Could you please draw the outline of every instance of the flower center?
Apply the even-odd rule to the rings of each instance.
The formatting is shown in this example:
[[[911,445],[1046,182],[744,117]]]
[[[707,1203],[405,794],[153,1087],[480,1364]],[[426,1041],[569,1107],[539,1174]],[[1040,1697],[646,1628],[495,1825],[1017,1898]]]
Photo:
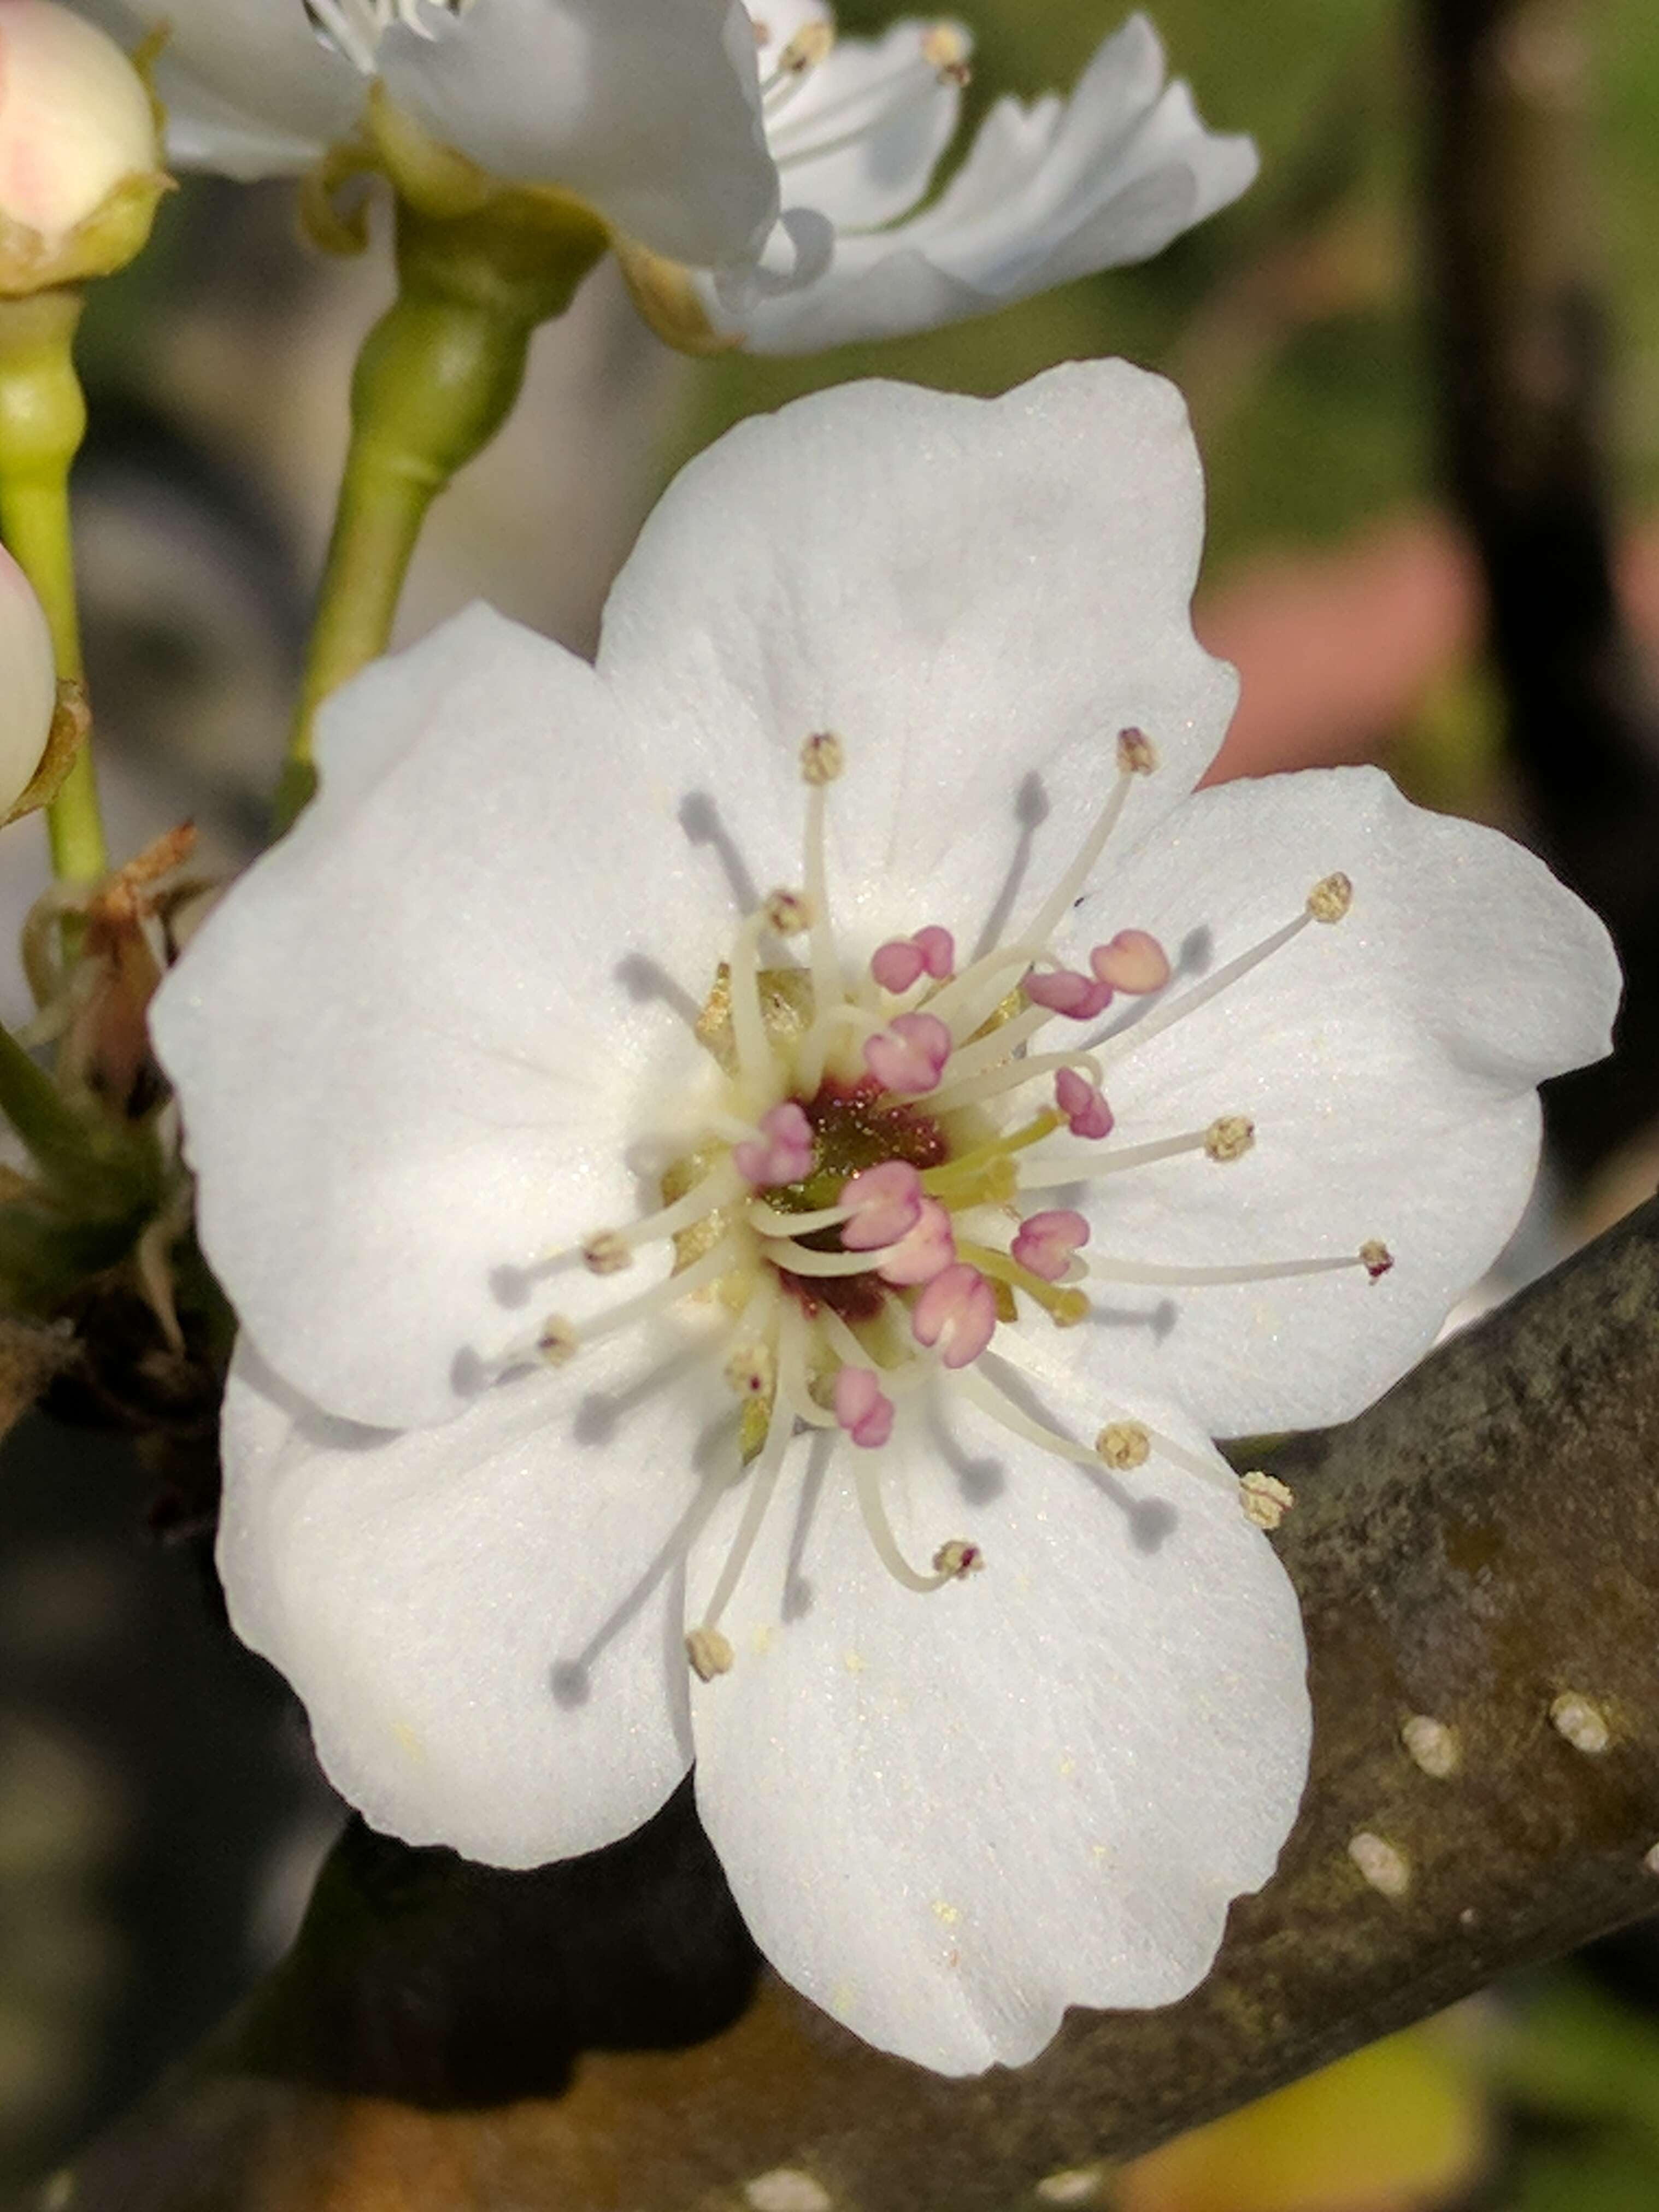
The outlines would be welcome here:
[[[741,922],[696,1026],[723,1079],[696,1137],[663,1176],[658,1211],[586,1237],[579,1258],[592,1275],[619,1275],[650,1245],[672,1247],[672,1271],[653,1288],[579,1322],[556,1314],[496,1364],[502,1374],[537,1358],[559,1364],[590,1343],[698,1297],[718,1316],[724,1378],[739,1402],[730,1478],[749,1484],[732,1551],[687,1652],[704,1680],[732,1663],[720,1621],[756,1541],[791,1442],[804,1429],[836,1435],[850,1445],[856,1498],[878,1556],[905,1586],[925,1592],[964,1578],[983,1564],[976,1547],[947,1535],[923,1570],[902,1556],[882,1498],[884,1451],[909,1408],[945,1387],[1016,1436],[1073,1463],[1122,1471],[1144,1463],[1152,1449],[1212,1481],[1215,1466],[1114,1408],[1091,1444],[1067,1437],[1015,1401],[983,1361],[998,1332],[1026,1322],[1070,1328],[1089,1315],[1086,1282],[1204,1287],[1360,1267],[1375,1281],[1393,1264],[1386,1247],[1246,1266],[1171,1266],[1098,1251],[1085,1213],[1047,1198],[1183,1154],[1207,1172],[1242,1158],[1255,1142],[1249,1117],[1223,1110],[1192,1128],[1131,1146],[1105,1144],[1115,1126],[1103,1087],[1108,1062],[1223,993],[1311,927],[1340,923],[1352,899],[1346,876],[1323,878],[1285,924],[1201,980],[1175,990],[1172,962],[1151,933],[1127,928],[1069,969],[1048,942],[1073,911],[1138,781],[1158,764],[1145,735],[1124,730],[1110,793],[1073,859],[1024,931],[961,966],[951,930],[930,920],[854,965],[833,928],[825,852],[826,805],[845,764],[840,739],[818,732],[801,747],[805,822],[802,888],[775,890]],[[1131,1022],[1098,1025],[1117,998],[1142,1001]]]

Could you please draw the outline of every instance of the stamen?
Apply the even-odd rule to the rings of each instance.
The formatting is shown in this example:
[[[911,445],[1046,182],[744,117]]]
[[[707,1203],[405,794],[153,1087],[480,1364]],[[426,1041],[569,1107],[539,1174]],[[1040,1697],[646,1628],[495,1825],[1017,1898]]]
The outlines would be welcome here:
[[[778,937],[785,939],[803,933],[811,927],[811,912],[810,902],[803,893],[781,887],[770,892],[764,902],[763,909],[768,927]]]
[[[845,761],[844,749],[839,738],[831,732],[820,732],[809,736],[803,743],[799,757],[801,778],[809,787],[820,788],[839,779],[844,771]]]
[[[874,1372],[866,1367],[844,1364],[836,1375],[834,1389],[834,1408],[836,1423],[859,1448],[869,1449],[884,1446],[890,1437],[895,1414],[893,1401],[884,1393]]]
[[[1120,772],[1126,774],[1151,775],[1158,767],[1158,757],[1154,744],[1139,728],[1130,726],[1120,731],[1117,742],[1117,757]]]
[[[1093,1020],[1110,1005],[1114,993],[1112,982],[1061,968],[1048,971],[1032,970],[1023,979],[1022,988],[1028,1001],[1071,1020]]]
[[[795,121],[777,121],[784,99],[775,98],[766,117],[769,149],[781,171],[805,161],[820,160],[864,143],[916,105],[930,100],[939,84],[964,85],[971,75],[961,39],[949,34],[947,27],[938,27],[947,35],[923,34],[921,59],[897,70],[882,85],[860,84]],[[850,115],[857,118],[827,136],[812,135]],[[928,58],[929,46],[941,58]]]
[[[1055,1103],[1066,1122],[1071,1133],[1081,1139],[1097,1140],[1107,1137],[1115,1125],[1114,1117],[1100,1088],[1068,1066],[1061,1068],[1055,1079]]]
[[[538,1340],[541,1357],[554,1362],[602,1338],[649,1318],[715,1281],[737,1264],[741,1249],[738,1237],[729,1234],[694,1263],[670,1275],[653,1288],[578,1325],[560,1316],[549,1316]],[[549,1350],[550,1340],[558,1350]]]
[[[742,1176],[730,1160],[713,1169],[671,1205],[623,1227],[599,1230],[584,1239],[580,1249],[584,1262],[591,1272],[599,1274],[614,1273],[631,1265],[634,1253],[639,1247],[673,1237],[699,1224],[736,1198],[743,1188]],[[544,1266],[562,1256],[555,1253]]]
[[[1099,1453],[1072,1440],[1024,1413],[977,1367],[959,1373],[953,1387],[990,1419],[1017,1437],[1064,1461],[1087,1468],[1099,1465]]]
[[[965,1242],[958,1243],[958,1254],[987,1277],[1023,1291],[1048,1313],[1057,1328],[1073,1327],[1087,1318],[1091,1304],[1085,1293],[1072,1288],[1055,1288],[1052,1281],[1023,1266],[1018,1260],[992,1249]]]
[[[862,1051],[866,1068],[884,1089],[899,1097],[920,1097],[935,1089],[951,1053],[953,1040],[947,1026],[930,1012],[899,1014],[888,1027],[866,1040]]]
[[[1247,1519],[1260,1528],[1270,1532],[1279,1528],[1286,1514],[1295,1504],[1294,1493],[1285,1483],[1261,1470],[1250,1470],[1243,1474],[1239,1481],[1240,1504]]]
[[[731,1670],[734,1662],[733,1649],[729,1640],[720,1630],[696,1626],[686,1634],[684,1643],[689,1663],[702,1681],[708,1683]]]
[[[1100,1049],[1140,1045],[1206,1004],[1294,939],[1314,921],[1334,924],[1345,915],[1352,902],[1352,885],[1347,877],[1338,874],[1325,878],[1311,890],[1301,912],[1290,921],[1174,1000],[1165,1001],[1122,1032],[1121,1036],[1103,1039]]]
[[[1142,930],[1130,929],[1119,932],[1108,944],[1095,947],[1090,955],[1092,974],[1109,989],[1130,995],[1143,995],[1163,988],[1170,980],[1172,966],[1159,940]]]
[[[1254,1125],[1246,1115],[1229,1115],[1219,1117],[1204,1128],[1133,1146],[1115,1148],[1103,1155],[1074,1155],[1063,1158],[1042,1156],[1023,1164],[1019,1176],[1021,1191],[1035,1191],[1093,1180],[1188,1152],[1203,1152],[1212,1163],[1224,1164],[1243,1157],[1255,1144]]]
[[[552,1314],[544,1321],[538,1334],[536,1349],[538,1358],[550,1367],[566,1364],[575,1354],[579,1341],[574,1326],[562,1316]]]
[[[944,81],[963,86],[969,81],[969,46],[959,31],[950,23],[941,22],[930,27],[923,34],[921,43],[922,57]]]
[[[624,1237],[617,1231],[602,1231],[586,1238],[582,1248],[584,1262],[590,1272],[601,1276],[619,1273],[632,1265],[633,1255]]]
[[[1075,1252],[1090,1241],[1090,1225],[1080,1213],[1068,1209],[1042,1212],[1026,1217],[1012,1243],[1012,1256],[1019,1266],[1051,1283],[1061,1280]]]
[[[982,1571],[985,1565],[984,1555],[979,1546],[960,1540],[951,1540],[939,1548],[933,1555],[933,1564],[935,1572],[943,1579],[964,1579],[970,1575]]]
[[[758,1189],[800,1182],[811,1173],[815,1156],[814,1135],[803,1109],[796,1101],[787,1101],[773,1108],[761,1116],[757,1135],[735,1146],[731,1157],[733,1166],[744,1181]]]
[[[1087,1053],[1069,1052],[1019,1057],[969,1080],[950,1082],[930,1099],[931,1109],[939,1113],[952,1111],[1019,1089],[1055,1070],[1086,1071],[1086,1078],[1097,1077],[1100,1071],[1095,1059]]]
[[[804,24],[781,49],[771,73],[760,87],[763,97],[784,82],[803,76],[827,59],[835,42],[835,26],[825,20]],[[769,34],[760,42],[769,44]],[[764,27],[757,25],[757,34]]]
[[[949,1266],[924,1287],[910,1312],[911,1328],[915,1340],[927,1349],[937,1350],[944,1367],[953,1371],[963,1369],[978,1358],[991,1341],[996,1324],[996,1298],[983,1274],[975,1267],[959,1262]]]
[[[869,1250],[893,1246],[915,1229],[921,1218],[923,1201],[921,1176],[912,1164],[892,1158],[853,1176],[842,1187],[841,1201],[846,1213],[842,1242],[848,1250]]]
[[[909,989],[925,975],[938,981],[949,978],[954,967],[955,949],[952,933],[938,925],[927,925],[908,939],[889,940],[879,947],[870,961],[870,975],[881,988],[897,995]]]
[[[930,1285],[954,1263],[957,1255],[951,1215],[944,1205],[929,1197],[921,1200],[915,1224],[880,1257],[879,1278],[890,1285],[900,1289]]]
[[[1156,765],[1156,753],[1142,732],[1131,728],[1120,731],[1117,741],[1118,778],[1113,790],[1073,860],[1024,934],[1031,939],[1045,943],[1068,914],[1086,882],[1120,818],[1134,776],[1150,774]]]
[[[841,740],[831,732],[820,732],[809,736],[802,745],[799,760],[801,775],[808,789],[805,832],[805,867],[806,899],[810,912],[810,961],[814,1006],[821,1018],[844,996],[844,978],[835,944],[829,901],[825,841],[825,791],[844,772],[845,757]]]
[[[975,1188],[987,1170],[1005,1165],[1012,1155],[1036,1143],[1060,1127],[1065,1117],[1060,1112],[1047,1109],[1024,1127],[1006,1135],[989,1139],[939,1166],[922,1171],[921,1181],[924,1191],[958,1206],[970,1201],[954,1194],[960,1185]]]
[[[954,937],[949,930],[939,925],[929,924],[915,933],[911,940],[921,953],[927,972],[931,978],[939,981],[948,979],[953,971],[956,956]]]
[[[928,1594],[963,1576],[979,1555],[976,1547],[953,1539],[933,1554],[938,1564],[931,1577],[913,1568],[900,1550],[881,1498],[879,1457],[860,1454],[854,1461],[855,1494],[866,1529],[884,1566],[901,1585],[920,1594]]]
[[[1294,1278],[1361,1267],[1375,1282],[1393,1266],[1393,1259],[1383,1244],[1372,1241],[1353,1255],[1303,1259],[1230,1267],[1190,1267],[1109,1259],[1091,1261],[1089,1272],[1104,1280],[1130,1284],[1205,1286],[1226,1285]]]
[[[733,1541],[699,1625],[686,1637],[688,1656],[695,1670],[702,1674],[693,1639],[718,1637],[719,1623],[751,1553],[778,1480],[787,1449],[793,1431],[794,1416],[787,1386],[790,1370],[799,1364],[800,1316],[786,1306],[781,1322],[781,1361],[785,1386],[777,1389],[763,1449],[748,1480],[748,1492]],[[726,1663],[714,1671],[725,1672],[731,1664],[731,1646],[722,1636],[718,1642],[725,1646]]]
[[[1115,1472],[1127,1472],[1146,1464],[1151,1455],[1152,1436],[1146,1425],[1137,1421],[1121,1421],[1109,1424],[1098,1432],[1094,1448],[1100,1461]]]

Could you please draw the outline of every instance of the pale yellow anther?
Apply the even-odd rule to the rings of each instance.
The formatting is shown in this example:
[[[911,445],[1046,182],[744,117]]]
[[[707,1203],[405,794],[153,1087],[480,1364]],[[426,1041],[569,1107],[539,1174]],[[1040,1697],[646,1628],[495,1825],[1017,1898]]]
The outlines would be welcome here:
[[[633,1264],[634,1255],[627,1240],[618,1231],[606,1230],[594,1233],[584,1241],[582,1250],[584,1262],[589,1272],[603,1276],[624,1271]]]
[[[1120,730],[1117,739],[1117,764],[1121,774],[1150,775],[1158,767],[1158,756],[1154,745],[1140,729],[1131,726]]]
[[[1294,1494],[1285,1483],[1261,1470],[1249,1470],[1241,1476],[1239,1486],[1240,1504],[1246,1518],[1254,1525],[1266,1531],[1275,1530],[1295,1504]]]
[[[802,892],[780,888],[769,892],[764,902],[763,910],[768,928],[775,935],[787,938],[800,934],[811,928],[812,918],[811,904]]]
[[[1350,909],[1352,899],[1352,883],[1345,873],[1335,872],[1323,878],[1313,887],[1307,898],[1307,910],[1316,921],[1332,925],[1343,919]]]
[[[562,1365],[574,1357],[580,1340],[574,1324],[562,1316],[552,1315],[544,1321],[538,1334],[537,1352],[543,1362],[550,1366]]]
[[[933,1568],[937,1574],[954,1579],[962,1579],[982,1571],[985,1563],[982,1552],[978,1546],[962,1540],[951,1540],[939,1547],[933,1557]]]
[[[942,21],[930,27],[924,33],[921,43],[923,58],[944,82],[962,85],[969,82],[969,46],[957,27]]]
[[[771,1346],[758,1340],[739,1346],[731,1353],[724,1365],[724,1376],[730,1389],[741,1398],[770,1401],[776,1386],[776,1359]]]
[[[1393,1256],[1388,1247],[1381,1240],[1369,1240],[1360,1247],[1357,1258],[1374,1283],[1392,1269],[1395,1263]]]
[[[1251,1149],[1255,1141],[1255,1126],[1249,1117],[1239,1115],[1227,1115],[1217,1118],[1205,1132],[1204,1150],[1209,1159],[1218,1164],[1236,1161]]]
[[[1446,1779],[1456,1771],[1462,1759],[1456,1733],[1444,1723],[1432,1716],[1418,1714],[1411,1716],[1401,1726],[1401,1735],[1405,1750],[1421,1771],[1434,1778]]]
[[[802,779],[808,786],[820,787],[828,785],[839,778],[844,769],[844,751],[841,739],[831,732],[820,732],[808,737],[802,746],[799,757]]]
[[[1589,1697],[1577,1692],[1565,1692],[1556,1697],[1550,1708],[1550,1720],[1557,1730],[1573,1748],[1591,1757],[1605,1753],[1612,1741],[1612,1732],[1604,1712]]]
[[[1085,1292],[1073,1289],[1061,1289],[1052,1291],[1043,1303],[1054,1326],[1064,1329],[1077,1326],[1087,1318],[1091,1310],[1090,1301]]]
[[[1115,1471],[1129,1471],[1146,1463],[1151,1454],[1150,1431],[1141,1423],[1130,1421],[1108,1424],[1096,1437],[1095,1450],[1103,1462]]]
[[[691,1668],[703,1683],[709,1682],[731,1670],[734,1661],[733,1649],[728,1638],[719,1629],[700,1626],[690,1631],[684,1638],[687,1658]]]
[[[820,64],[828,58],[835,41],[835,27],[828,21],[819,21],[805,24],[791,39],[780,54],[776,66],[781,74],[798,76]]]

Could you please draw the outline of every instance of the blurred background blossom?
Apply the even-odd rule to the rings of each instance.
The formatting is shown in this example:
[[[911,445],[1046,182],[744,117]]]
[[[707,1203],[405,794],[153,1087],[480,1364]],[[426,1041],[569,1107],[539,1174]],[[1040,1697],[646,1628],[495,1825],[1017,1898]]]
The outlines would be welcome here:
[[[1148,266],[1113,272],[933,335],[801,360],[678,360],[644,331],[608,266],[536,341],[528,392],[507,431],[441,501],[418,551],[398,629],[407,640],[475,596],[586,648],[608,582],[665,477],[734,420],[821,385],[871,373],[989,393],[1069,356],[1119,352],[1174,375],[1188,392],[1209,474],[1212,526],[1198,620],[1204,641],[1241,667],[1243,702],[1217,774],[1382,758],[1415,797],[1516,828],[1522,819],[1495,688],[1479,653],[1484,613],[1475,561],[1439,500],[1422,289],[1421,75],[1399,0],[1164,0],[1158,28],[1213,127],[1254,133],[1264,161],[1255,190]],[[197,2038],[284,1944],[338,1818],[281,1686],[224,1633],[191,1501],[156,1495],[125,1449],[100,1436],[33,1421],[10,1437],[0,1475],[0,2191],[58,2157]],[[234,868],[261,839],[346,437],[346,385],[357,342],[392,295],[383,240],[361,261],[324,262],[298,244],[290,191],[195,180],[166,206],[152,251],[93,300],[82,350],[94,429],[77,479],[83,589],[113,848],[129,853],[189,813],[211,867]],[[1646,2212],[1659,2205],[1659,1936],[1643,1929],[1322,2074],[1119,2172],[1051,2177],[1050,2199],[1161,2212]],[[1613,309],[1611,457],[1620,501],[1619,587],[1638,639],[1659,654],[1659,18],[1650,0],[1607,0],[1556,17],[1525,64],[1572,81],[1589,151],[1586,249]],[[1091,0],[975,0],[970,123],[996,94],[1070,85],[1115,18]],[[1659,1139],[1637,1130],[1582,1191],[1550,1183],[1494,1290],[1513,1286],[1654,1188]],[[0,1018],[23,1019],[29,1004],[9,949],[46,874],[38,820],[0,836]],[[844,28],[877,29],[890,9],[847,0]]]

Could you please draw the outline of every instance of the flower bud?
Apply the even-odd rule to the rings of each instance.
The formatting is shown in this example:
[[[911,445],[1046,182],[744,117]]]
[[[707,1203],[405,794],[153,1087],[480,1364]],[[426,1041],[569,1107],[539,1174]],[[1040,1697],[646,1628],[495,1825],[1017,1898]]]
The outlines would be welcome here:
[[[55,0],[0,0],[0,293],[19,295],[118,268],[137,252],[148,235],[155,203],[167,181],[161,169],[158,120],[150,94],[138,70],[111,37]]]
[[[40,765],[52,729],[58,693],[52,647],[46,616],[27,580],[11,556],[0,547],[0,820],[3,820]]]

